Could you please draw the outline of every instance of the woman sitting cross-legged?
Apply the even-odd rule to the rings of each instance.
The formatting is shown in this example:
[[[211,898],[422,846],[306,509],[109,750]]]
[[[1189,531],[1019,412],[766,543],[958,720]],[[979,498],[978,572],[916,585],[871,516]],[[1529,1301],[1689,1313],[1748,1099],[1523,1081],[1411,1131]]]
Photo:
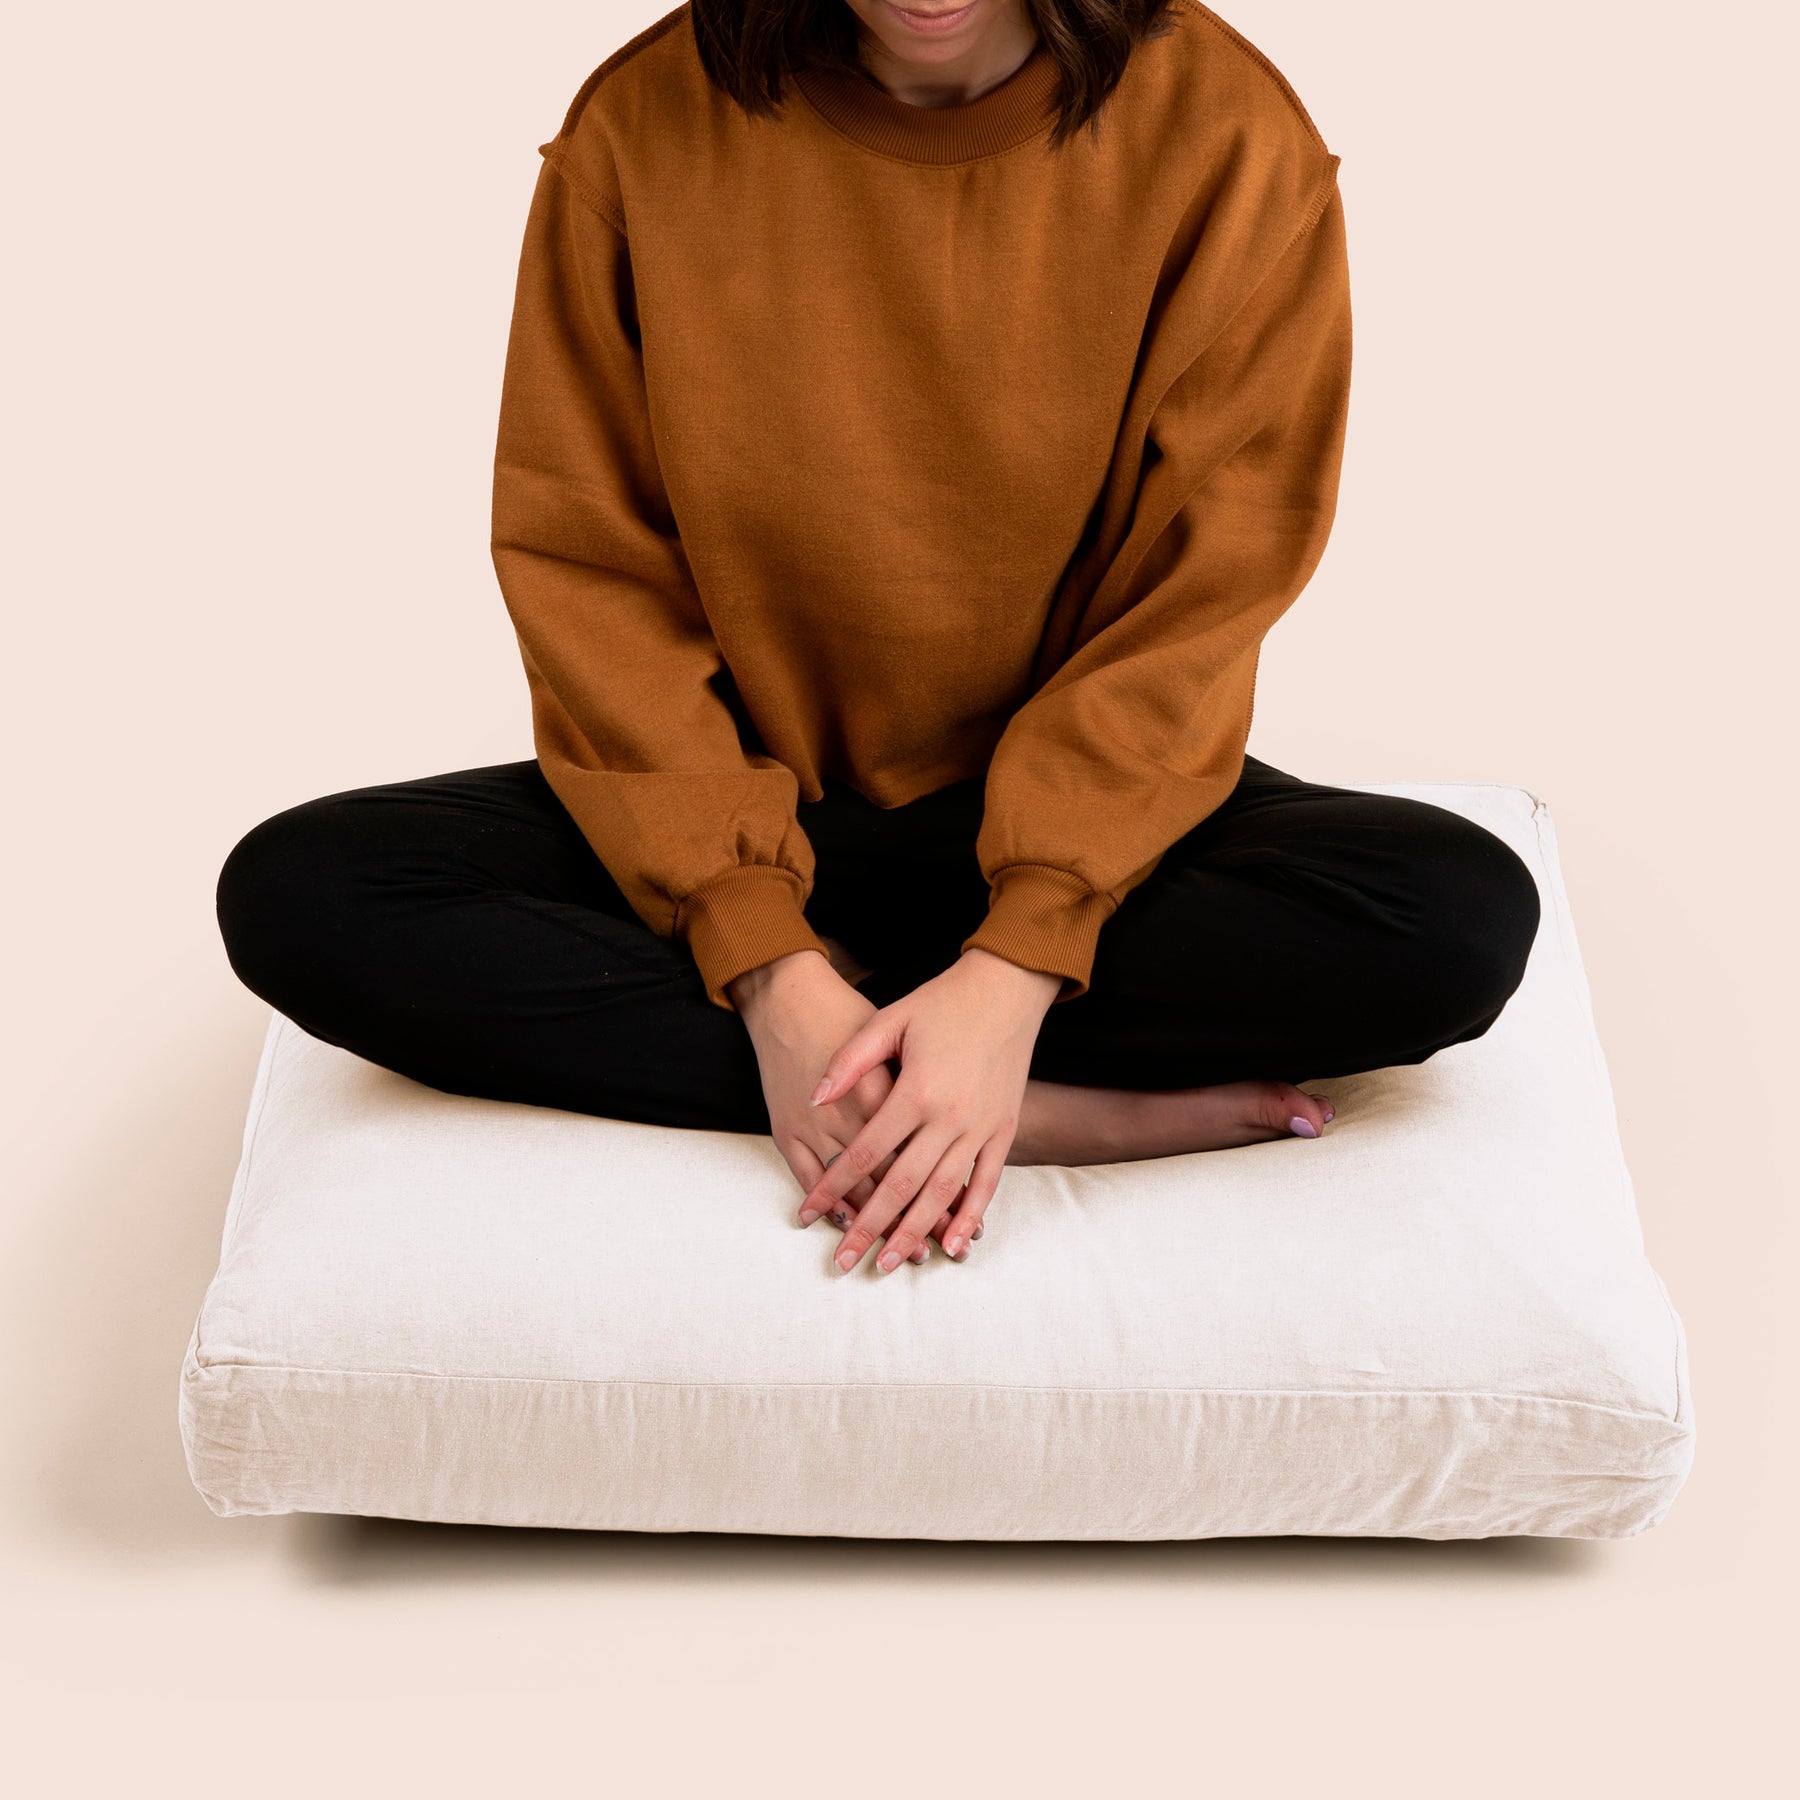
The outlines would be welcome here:
[[[903,10],[883,0],[689,0],[600,64],[545,144],[525,227],[499,413],[492,553],[530,687],[535,759],[339,793],[283,811],[248,832],[221,872],[218,915],[232,964],[247,985],[316,1036],[440,1089],[687,1128],[770,1133],[799,1184],[797,1218],[841,1229],[840,1268],[969,1254],[1005,1162],[1117,1162],[1324,1132],[1333,1109],[1299,1082],[1421,1060],[1486,1031],[1520,983],[1540,918],[1531,872],[1493,833],[1424,801],[1306,782],[1246,752],[1260,645],[1318,566],[1335,513],[1350,386],[1351,318],[1339,161],[1270,63],[1197,0],[981,0]]]

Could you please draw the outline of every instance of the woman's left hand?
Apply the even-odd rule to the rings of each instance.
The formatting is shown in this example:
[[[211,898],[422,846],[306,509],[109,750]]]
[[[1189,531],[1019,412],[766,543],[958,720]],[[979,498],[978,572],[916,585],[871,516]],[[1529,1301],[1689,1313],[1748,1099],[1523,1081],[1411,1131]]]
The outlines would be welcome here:
[[[886,1273],[907,1259],[948,1212],[941,1242],[951,1257],[961,1259],[994,1193],[1017,1129],[1031,1058],[1043,1018],[1063,986],[1062,976],[1026,969],[981,949],[970,949],[944,972],[873,1014],[831,1057],[811,1103],[828,1103],[881,1063],[897,1057],[901,1068],[889,1094],[803,1198],[799,1220],[804,1226],[829,1211],[896,1150],[892,1165],[858,1212],[835,1259],[841,1271],[853,1270],[879,1236],[888,1242],[876,1265]]]

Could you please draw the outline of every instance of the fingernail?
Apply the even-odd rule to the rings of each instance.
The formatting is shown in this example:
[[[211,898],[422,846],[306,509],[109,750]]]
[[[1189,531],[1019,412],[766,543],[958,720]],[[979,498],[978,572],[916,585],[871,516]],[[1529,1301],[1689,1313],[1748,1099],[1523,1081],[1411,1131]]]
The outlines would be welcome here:
[[[809,1104],[816,1105],[821,1102],[830,1089],[831,1083],[829,1078],[822,1078],[811,1094]]]
[[[1308,1120],[1300,1116],[1296,1116],[1289,1119],[1290,1131],[1296,1135],[1307,1138],[1316,1138],[1318,1133]]]
[[[799,1224],[803,1227],[811,1225],[820,1215],[819,1210],[809,1207],[803,1209],[799,1215]]]
[[[1335,1108],[1329,1102],[1325,1104],[1324,1115],[1325,1122],[1329,1124],[1335,1117]]]
[[[971,1241],[978,1240],[983,1235],[984,1229],[984,1223],[978,1223],[971,1235]]]
[[[958,1255],[962,1245],[962,1240],[959,1234],[953,1233],[947,1235],[943,1241],[946,1252],[954,1258]]]
[[[836,1265],[841,1271],[848,1273],[854,1267],[857,1259],[854,1253],[846,1247],[835,1259]]]
[[[896,1250],[890,1249],[883,1252],[877,1260],[878,1268],[883,1272],[891,1272],[898,1266],[902,1255]]]
[[[911,1261],[922,1264],[929,1260],[931,1252],[928,1245],[922,1244],[914,1251]]]

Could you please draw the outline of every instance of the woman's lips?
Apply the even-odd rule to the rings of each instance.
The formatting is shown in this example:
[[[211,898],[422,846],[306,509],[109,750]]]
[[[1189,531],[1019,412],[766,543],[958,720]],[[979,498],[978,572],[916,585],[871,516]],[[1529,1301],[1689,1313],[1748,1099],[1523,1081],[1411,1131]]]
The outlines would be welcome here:
[[[939,34],[955,29],[974,9],[974,1],[952,11],[924,12],[915,11],[894,4],[894,0],[888,0],[889,7],[910,29],[925,35]]]

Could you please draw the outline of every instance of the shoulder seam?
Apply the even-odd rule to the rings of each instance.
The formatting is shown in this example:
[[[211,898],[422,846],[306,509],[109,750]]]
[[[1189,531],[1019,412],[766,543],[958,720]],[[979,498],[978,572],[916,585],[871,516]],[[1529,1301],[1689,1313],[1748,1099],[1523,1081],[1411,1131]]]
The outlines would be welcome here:
[[[1265,53],[1199,0],[1172,0],[1175,5],[1182,6],[1204,21],[1252,59],[1272,81],[1320,150],[1329,152],[1329,146],[1292,85]]]
[[[537,146],[539,152],[590,210],[621,236],[627,235],[625,221],[611,200],[575,169],[564,151],[589,101],[608,75],[690,19],[690,6],[686,1],[623,43],[590,72],[567,107],[563,121],[554,137]]]
[[[1340,158],[1328,152],[1326,168],[1312,191],[1298,221],[1265,271],[1243,298],[1221,330],[1227,328],[1236,318],[1238,312],[1287,259],[1318,226],[1333,203],[1339,199],[1338,173]]]
[[[539,147],[541,155],[591,211],[622,237],[628,235],[623,217],[617,216],[607,200],[569,164],[560,147],[560,139],[554,139]]]
[[[593,93],[611,72],[689,19],[689,4],[684,0],[682,4],[622,44],[590,73],[570,103],[555,139],[565,138],[572,130]]]
[[[1325,169],[1298,224],[1283,249],[1283,256],[1303,237],[1317,225],[1332,202],[1338,195],[1338,173],[1342,159],[1334,153],[1327,152]]]

